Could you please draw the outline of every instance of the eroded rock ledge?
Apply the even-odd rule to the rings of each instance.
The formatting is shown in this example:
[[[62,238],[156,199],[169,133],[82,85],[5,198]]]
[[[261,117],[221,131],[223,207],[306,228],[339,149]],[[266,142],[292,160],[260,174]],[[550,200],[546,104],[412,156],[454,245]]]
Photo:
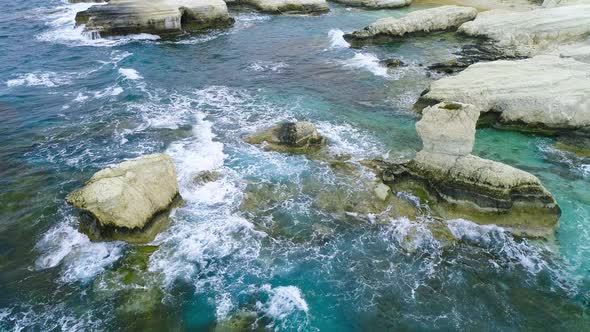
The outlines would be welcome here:
[[[508,228],[516,234],[537,237],[553,235],[560,214],[560,210],[553,196],[543,187],[538,178],[531,174],[504,164],[471,155],[474,141],[475,127],[480,113],[478,108],[472,105],[456,103],[442,103],[424,109],[422,118],[417,124],[417,130],[424,143],[424,149],[412,160],[399,163],[377,161],[373,163],[383,181],[396,192],[405,191],[411,192],[428,202],[434,213],[446,219],[463,218],[482,224],[495,224]]]
[[[149,1],[133,0],[111,0],[105,5],[92,6],[88,10],[77,13],[76,18],[76,24],[85,24],[87,31],[97,32],[102,36],[124,35],[138,33],[147,33],[159,35],[173,34],[185,31],[193,31],[230,26],[235,21],[229,15],[226,3],[222,0],[153,0]]]
[[[445,101],[453,101],[474,104],[482,113],[493,115],[492,120],[500,125],[531,130],[556,131],[577,129],[590,126],[590,64],[584,63],[571,59],[554,56],[539,56],[529,59],[508,61],[504,60],[474,64],[458,74],[435,81],[431,84],[429,91],[422,96],[414,106],[415,110],[419,112],[426,106]]]
[[[69,194],[66,198],[67,202],[82,211],[83,230],[90,233],[91,238],[98,239],[117,240],[121,239],[133,242],[147,242],[156,235],[166,221],[161,218],[179,198],[179,194],[174,163],[169,156],[162,154],[154,154],[127,161],[95,173],[83,187]]]
[[[367,41],[386,41],[397,38],[401,38],[409,35],[439,31],[444,31],[457,29],[461,24],[474,19],[477,15],[477,10],[471,7],[453,6],[443,6],[429,9],[414,11],[399,19],[391,17],[380,19],[361,30],[345,35],[344,38],[351,43],[361,43]]]
[[[321,14],[329,11],[328,3],[324,0],[232,0],[230,1],[225,1],[230,5],[243,5],[250,6],[262,12],[278,14],[286,13],[287,14]]]
[[[590,33],[590,4],[585,5],[569,6],[536,9],[531,11],[515,12],[504,10],[492,10],[479,14],[475,20],[462,25],[457,31],[470,36],[486,38],[493,41],[498,51],[508,56],[514,56],[529,57],[553,51],[562,44],[580,42],[585,40]]]
[[[299,122],[285,122],[262,130],[244,138],[244,141],[251,144],[264,144],[264,149],[274,151],[283,152],[298,153],[302,154],[316,152],[326,144],[326,138],[322,137],[311,122],[301,121]]]
[[[332,0],[335,2],[343,4],[348,6],[361,7],[373,9],[398,8],[405,7],[411,5],[412,0]]]

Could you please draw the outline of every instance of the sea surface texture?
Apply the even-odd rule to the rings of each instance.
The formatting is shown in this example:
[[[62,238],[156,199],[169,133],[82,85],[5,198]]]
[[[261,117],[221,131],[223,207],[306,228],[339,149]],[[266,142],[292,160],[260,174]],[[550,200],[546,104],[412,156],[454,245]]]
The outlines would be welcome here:
[[[283,120],[311,120],[329,141],[330,153],[347,157],[352,164],[375,157],[412,158],[421,147],[411,106],[439,73],[428,74],[426,66],[448,59],[470,40],[449,34],[415,37],[402,42],[353,49],[341,37],[378,19],[428,7],[421,5],[395,10],[369,11],[330,4],[331,12],[320,16],[268,15],[245,10],[230,10],[237,23],[229,29],[162,39],[148,34],[96,40],[74,27],[75,13],[91,6],[54,0],[0,1],[0,331],[214,331],[245,321],[248,328],[277,331],[590,331],[590,161],[554,149],[554,138],[486,128],[477,131],[474,154],[514,166],[536,175],[555,196],[563,212],[554,240],[518,239],[498,226],[480,226],[464,219],[446,221],[455,242],[449,246],[431,232],[427,208],[419,224],[402,217],[376,224],[374,215],[338,212],[364,198],[364,186],[376,176],[364,167],[348,172],[321,160],[265,150],[242,141],[244,136]],[[164,151],[175,160],[183,205],[172,212],[170,226],[148,245],[134,245],[123,242],[93,242],[79,230],[78,214],[63,198],[84,183],[95,171],[131,158]],[[217,181],[196,185],[192,178],[206,170],[218,172]],[[389,70],[378,61],[399,57],[407,66]]]

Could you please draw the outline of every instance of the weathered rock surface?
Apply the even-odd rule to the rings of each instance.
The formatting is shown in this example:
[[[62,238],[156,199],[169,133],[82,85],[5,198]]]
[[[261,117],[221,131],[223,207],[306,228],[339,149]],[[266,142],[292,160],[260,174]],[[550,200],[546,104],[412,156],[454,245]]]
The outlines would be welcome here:
[[[498,115],[496,120],[499,124],[539,130],[576,129],[590,125],[590,65],[570,59],[553,56],[538,56],[530,59],[507,61],[498,61],[474,64],[455,76],[447,77],[432,83],[428,92],[419,99],[415,106],[416,111],[421,111],[425,106],[435,104],[441,101],[450,101],[474,104],[480,111]]]
[[[357,7],[364,7],[373,9],[394,8],[399,8],[409,6],[412,2],[412,0],[332,0],[345,5]]]
[[[549,52],[562,44],[584,41],[590,33],[590,5],[580,5],[549,8],[544,8],[523,12],[514,12],[503,10],[492,10],[479,14],[474,21],[465,23],[458,29],[459,32],[472,36],[488,38],[493,41],[498,50],[507,55],[529,57]]]
[[[125,232],[142,230],[159,214],[169,209],[178,194],[178,187],[174,163],[169,156],[162,154],[154,154],[127,161],[95,173],[83,187],[69,194],[66,199],[71,204],[82,211],[84,216],[89,216],[101,230],[121,230]]]
[[[564,133],[558,136],[555,146],[558,149],[572,153],[579,157],[584,158],[590,158],[590,127],[586,127],[575,131]]]
[[[451,103],[445,102],[429,107],[423,111],[423,119],[416,124],[416,129],[423,142],[423,151],[427,153],[435,153],[448,154],[460,156],[471,154],[475,140],[476,125],[480,112],[475,106],[467,104]]]
[[[474,19],[477,15],[477,10],[471,7],[451,6],[441,6],[436,8],[414,11],[399,19],[391,17],[380,19],[361,30],[345,35],[345,39],[352,42],[370,39],[377,39],[384,38],[388,39],[395,38],[401,38],[408,35],[419,33],[426,33],[430,32],[452,30],[458,28],[461,24]]]
[[[98,32],[101,36],[122,35],[137,33],[148,33],[160,35],[178,33],[184,31],[192,31],[213,28],[224,27],[232,24],[234,20],[229,16],[226,4],[223,0],[153,0],[149,1],[133,0],[111,0],[108,4],[94,6],[85,11],[79,12],[76,17],[76,24],[85,24],[88,31]]]
[[[544,0],[542,4],[543,7],[549,8],[563,6],[581,5],[586,4],[590,4],[590,0]]]
[[[424,116],[417,124],[417,130],[424,143],[424,149],[412,160],[402,163],[383,163],[379,166],[381,177],[395,191],[411,191],[425,201],[432,202],[431,207],[434,212],[446,219],[457,218],[465,218],[483,224],[495,224],[509,228],[515,233],[531,236],[546,236],[552,234],[560,214],[560,210],[555,200],[534,175],[501,163],[476,157],[470,154],[473,146],[478,110],[472,105],[443,103],[424,109]]]
[[[236,0],[231,3],[247,5],[251,6],[262,12],[275,13],[311,14],[328,12],[329,8],[327,2],[324,0]]]
[[[265,149],[282,152],[303,153],[315,152],[325,145],[326,139],[319,134],[312,123],[303,121],[304,122],[286,122],[263,130],[245,138],[245,141],[252,144],[261,144],[265,143]]]

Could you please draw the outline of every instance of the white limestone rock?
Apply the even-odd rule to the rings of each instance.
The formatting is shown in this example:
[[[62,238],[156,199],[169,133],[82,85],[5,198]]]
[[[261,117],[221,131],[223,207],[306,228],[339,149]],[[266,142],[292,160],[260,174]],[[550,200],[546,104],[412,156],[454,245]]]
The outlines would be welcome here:
[[[550,52],[563,44],[584,41],[590,33],[590,5],[578,5],[549,8],[544,8],[522,12],[515,12],[504,10],[492,10],[480,13],[474,21],[465,23],[459,27],[458,32],[477,37],[483,37],[492,40],[498,51],[508,56],[520,56],[529,57]]]
[[[490,111],[498,114],[498,123],[508,125],[515,125],[532,129],[574,129],[590,126],[590,65],[573,59],[545,55],[523,60],[503,60],[471,65],[461,73],[435,81],[431,85],[429,91],[419,99],[415,106],[416,111],[421,111],[425,105],[431,105],[443,101],[449,101],[473,104],[484,113]]]
[[[232,24],[234,20],[229,15],[226,3],[222,0],[152,0],[148,1],[136,0],[110,0],[108,4],[94,6],[85,11],[79,12],[76,17],[76,23],[85,25],[87,31],[98,32],[101,36],[124,35],[138,33],[148,33],[160,35],[213,28],[224,27]]]
[[[178,187],[174,163],[168,155],[162,154],[154,154],[127,161],[95,173],[83,187],[69,194],[66,199],[68,203],[88,214],[94,218],[100,228],[111,228],[124,229],[128,231],[141,230],[159,213],[167,210],[178,195]]]
[[[399,8],[409,6],[412,2],[412,0],[333,0],[333,1],[349,6],[358,7],[362,7],[374,9],[393,8]]]
[[[345,36],[345,39],[352,40],[360,40],[381,37],[400,38],[415,33],[441,31],[456,29],[462,24],[473,19],[477,16],[477,11],[475,8],[458,6],[442,6],[429,9],[414,11],[401,18],[395,18],[391,17],[380,19],[361,30],[357,31]]]
[[[252,6],[258,10],[263,12],[274,13],[310,14],[328,12],[329,8],[327,2],[324,0],[235,0],[235,3],[248,5]]]

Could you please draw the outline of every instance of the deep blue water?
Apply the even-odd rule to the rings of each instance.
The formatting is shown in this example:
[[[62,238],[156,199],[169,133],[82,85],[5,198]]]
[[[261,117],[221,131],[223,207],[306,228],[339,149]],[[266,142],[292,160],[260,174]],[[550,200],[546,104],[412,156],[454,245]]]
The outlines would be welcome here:
[[[551,138],[491,129],[478,130],[476,152],[482,157],[502,161],[537,175],[556,197],[563,211],[555,240],[531,241],[515,239],[501,229],[458,219],[447,224],[459,243],[447,247],[427,228],[428,214],[422,224],[399,218],[372,224],[370,215],[342,214],[339,207],[368,193],[374,176],[362,169],[353,174],[332,170],[326,162],[271,152],[243,143],[241,137],[281,120],[311,120],[329,140],[332,154],[350,155],[352,163],[375,156],[410,157],[420,148],[411,105],[430,82],[424,66],[449,58],[462,44],[474,42],[445,34],[359,49],[348,49],[340,34],[365,26],[378,18],[424,8],[419,6],[389,11],[364,11],[331,4],[331,13],[319,16],[274,16],[234,11],[235,27],[202,35],[186,35],[170,40],[156,40],[150,35],[91,40],[72,26],[75,12],[88,6],[36,0],[16,3],[0,0],[0,219],[0,330],[175,330],[206,331],[243,311],[254,312],[259,327],[278,331],[457,330],[590,330],[590,244],[590,161],[555,150]],[[170,227],[155,240],[153,249],[116,242],[91,242],[78,229],[77,213],[63,202],[66,194],[84,183],[96,170],[123,160],[154,152],[167,152],[176,160],[184,206],[174,211]],[[200,187],[190,179],[203,170],[218,170],[221,179]],[[409,65],[389,72],[377,62],[390,57],[400,57]]]

